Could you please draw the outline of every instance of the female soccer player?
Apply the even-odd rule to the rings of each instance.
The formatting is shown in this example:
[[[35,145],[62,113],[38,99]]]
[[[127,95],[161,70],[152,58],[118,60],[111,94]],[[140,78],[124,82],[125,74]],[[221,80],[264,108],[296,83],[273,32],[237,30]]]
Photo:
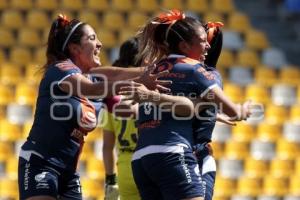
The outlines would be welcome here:
[[[138,138],[137,147],[132,160],[133,175],[139,191],[143,200],[158,199],[198,200],[204,198],[203,186],[196,158],[193,153],[193,122],[194,116],[184,117],[175,114],[171,111],[162,106],[140,100],[138,127]],[[200,110],[213,103],[220,109],[221,105],[225,114],[238,120],[246,119],[250,115],[249,106],[249,102],[239,105],[232,103],[224,94],[217,84],[215,80],[214,74],[210,73],[204,67],[205,56],[210,48],[205,30],[199,21],[190,17],[185,17],[184,13],[176,10],[167,13],[163,13],[156,17],[143,28],[140,33],[140,58],[146,59],[150,61],[157,61],[156,73],[157,72],[167,69],[171,72],[162,79],[174,81],[170,88],[173,95],[179,95],[188,96],[195,100],[206,101],[210,104],[196,104],[196,109]],[[139,100],[138,90],[139,86],[121,88],[123,95],[135,95],[135,100]]]
[[[121,85],[128,85],[128,83],[122,83],[115,87],[111,79],[123,80],[136,77],[141,75],[142,71],[135,69],[126,69],[107,67],[102,69],[98,68],[101,64],[98,55],[102,46],[93,28],[88,24],[75,20],[70,21],[63,15],[59,15],[57,19],[53,22],[48,36],[47,57],[47,62],[44,67],[44,76],[40,83],[35,115],[33,124],[26,142],[22,145],[19,157],[19,163],[18,176],[20,199],[25,200],[40,200],[73,199],[81,200],[82,196],[79,176],[76,170],[78,159],[84,143],[84,137],[92,130],[96,127],[98,113],[102,106],[102,98],[112,96],[114,89],[118,90]],[[149,87],[154,88],[158,87],[156,79],[158,76],[146,74],[142,79]],[[107,77],[95,78],[88,74],[90,72],[106,75]],[[135,80],[141,80],[141,78]]]

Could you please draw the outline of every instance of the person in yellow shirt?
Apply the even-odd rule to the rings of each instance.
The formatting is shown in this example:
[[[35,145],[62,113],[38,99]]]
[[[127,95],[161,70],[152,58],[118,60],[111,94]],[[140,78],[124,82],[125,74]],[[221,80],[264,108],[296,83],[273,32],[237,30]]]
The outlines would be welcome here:
[[[140,200],[139,194],[133,179],[131,168],[131,158],[135,148],[137,140],[137,130],[134,119],[125,120],[125,119],[116,118],[111,111],[111,109],[114,104],[119,102],[119,96],[113,97],[115,98],[106,99],[107,108],[103,116],[103,158],[106,175],[105,185],[106,183],[105,192],[105,200],[116,200],[120,197],[121,200]],[[119,59],[116,60],[113,65],[121,67],[140,66],[141,62],[136,63],[134,57],[138,51],[138,42],[136,38],[131,38],[123,43],[120,48]],[[117,170],[116,169],[116,160],[114,151],[115,145],[118,151]],[[118,178],[117,180],[116,174],[118,174]]]

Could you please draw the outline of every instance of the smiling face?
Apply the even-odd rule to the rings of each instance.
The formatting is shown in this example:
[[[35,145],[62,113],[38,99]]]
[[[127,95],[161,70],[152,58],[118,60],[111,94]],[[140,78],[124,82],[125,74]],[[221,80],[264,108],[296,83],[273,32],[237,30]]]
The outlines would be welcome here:
[[[70,50],[72,55],[72,59],[75,64],[79,67],[80,67],[83,72],[86,72],[95,67],[99,67],[101,64],[99,56],[100,50],[102,46],[102,44],[97,37],[96,33],[92,27],[88,25],[84,25],[82,28],[83,36],[81,37],[80,44],[70,44]]]
[[[204,62],[206,56],[208,51],[210,48],[210,46],[207,40],[207,35],[203,27],[201,26],[197,29],[196,34],[189,43],[185,42],[184,42],[185,44],[182,50],[182,51],[186,56],[196,60],[199,60],[200,62]]]

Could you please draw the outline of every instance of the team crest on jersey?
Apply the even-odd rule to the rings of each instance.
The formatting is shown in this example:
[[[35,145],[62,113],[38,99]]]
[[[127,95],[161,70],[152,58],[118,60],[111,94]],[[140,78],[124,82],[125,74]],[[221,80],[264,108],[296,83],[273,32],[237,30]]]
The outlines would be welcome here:
[[[89,100],[85,98],[82,98],[80,99],[81,103],[81,110],[82,108],[81,117],[79,123],[79,125],[84,131],[89,132],[96,128],[97,123],[97,119],[96,115],[95,108],[89,101]]]

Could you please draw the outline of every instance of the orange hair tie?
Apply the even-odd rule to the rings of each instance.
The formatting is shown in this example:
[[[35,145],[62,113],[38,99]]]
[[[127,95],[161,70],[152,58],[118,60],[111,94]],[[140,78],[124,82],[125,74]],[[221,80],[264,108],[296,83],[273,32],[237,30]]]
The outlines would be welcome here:
[[[67,16],[63,14],[59,14],[58,17],[58,21],[62,23],[62,26],[65,26],[69,24],[70,22],[70,21],[67,17]]]
[[[185,14],[182,12],[176,9],[174,9],[169,11],[167,12],[169,13],[163,13],[159,14],[159,16],[153,21],[151,22],[154,24],[170,24],[174,23],[178,20],[184,19],[185,18]]]
[[[225,25],[221,22],[208,22],[207,25],[207,40],[210,44],[212,40],[220,27],[222,27]]]

